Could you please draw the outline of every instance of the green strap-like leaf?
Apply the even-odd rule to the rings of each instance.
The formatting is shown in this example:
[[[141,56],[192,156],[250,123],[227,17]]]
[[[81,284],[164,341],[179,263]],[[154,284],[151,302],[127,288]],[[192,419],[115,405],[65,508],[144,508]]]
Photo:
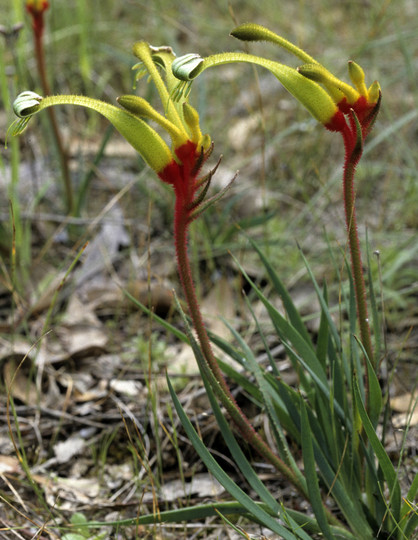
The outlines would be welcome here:
[[[274,288],[279,295],[291,323],[305,340],[307,344],[313,348],[312,341],[310,336],[289,293],[270,263],[258,246],[256,242],[249,238],[250,243],[256,251],[267,271]]]
[[[168,387],[178,415],[187,435],[193,446],[208,469],[221,484],[247,511],[255,516],[261,522],[272,531],[282,536],[284,540],[295,540],[297,537],[285,528],[275,519],[253,501],[247,494],[242,491],[225,471],[220,466],[215,460],[201,440],[190,422],[181,405],[168,378],[167,379]]]
[[[321,493],[319,487],[318,478],[315,461],[311,434],[311,430],[305,404],[302,397],[300,400],[301,406],[301,428],[302,452],[305,476],[311,504],[316,518],[323,534],[328,540],[335,540],[327,521],[323,506]]]
[[[227,321],[224,321],[231,332],[242,348],[246,359],[248,363],[248,367],[255,377],[263,397],[263,401],[270,419],[271,426],[275,432],[280,452],[280,457],[284,460],[287,465],[291,467],[294,473],[298,478],[301,485],[306,489],[306,484],[305,479],[302,474],[293,457],[287,442],[286,438],[275,410],[273,406],[272,395],[274,391],[270,386],[258,364],[252,352],[240,335]]]
[[[378,437],[367,413],[362,400],[358,384],[357,377],[354,381],[354,395],[356,402],[356,406],[360,415],[362,424],[371,445],[381,468],[390,493],[390,505],[393,517],[397,523],[400,518],[401,498],[400,487],[396,472],[389,457],[381,443]]]

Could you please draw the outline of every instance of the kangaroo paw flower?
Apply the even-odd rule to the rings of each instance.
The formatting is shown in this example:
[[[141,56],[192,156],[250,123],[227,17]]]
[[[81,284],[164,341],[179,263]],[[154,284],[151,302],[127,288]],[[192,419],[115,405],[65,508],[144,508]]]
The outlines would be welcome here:
[[[170,47],[152,47],[148,43],[141,41],[134,44],[133,51],[139,62],[133,67],[138,70],[137,80],[147,73],[158,91],[164,113],[158,112],[147,100],[135,95],[124,95],[117,99],[121,108],[102,101],[83,96],[65,95],[43,97],[33,92],[27,91],[20,94],[16,99],[13,106],[15,114],[20,118],[10,127],[11,135],[19,135],[26,127],[32,116],[46,108],[57,105],[78,105],[97,111],[109,120],[119,132],[139,153],[162,181],[173,186],[176,197],[176,211],[186,222],[190,222],[192,212],[196,215],[205,198],[210,181],[210,175],[202,179],[198,178],[201,168],[211,153],[213,145],[210,136],[202,133],[198,112],[187,102],[187,95],[179,94],[174,101],[172,97],[178,83],[172,72],[172,64],[176,61],[174,53]],[[202,61],[194,54],[194,65],[196,69]],[[156,122],[158,131],[149,125],[148,121]],[[164,139],[164,134],[171,140],[171,148]]]
[[[348,64],[348,71],[353,86],[341,80],[335,76],[326,68],[300,48],[268,29],[256,24],[245,24],[238,27],[231,32],[234,37],[246,41],[266,41],[274,43],[303,61],[305,63],[297,69],[301,75],[322,86],[336,105],[340,113],[349,117],[347,122],[342,120],[341,115],[336,114],[326,122],[322,122],[327,128],[333,131],[341,131],[346,142],[354,146],[356,138],[356,131],[350,111],[353,110],[360,124],[363,138],[370,132],[370,112],[375,110],[374,119],[377,114],[381,93],[379,84],[375,81],[368,90],[365,83],[365,75],[363,69],[356,63],[351,60]],[[302,104],[306,106],[306,99],[299,99]],[[321,115],[317,113],[315,117],[321,121]],[[346,131],[351,130],[350,137]]]
[[[245,41],[266,41],[274,43],[304,62],[301,66],[295,68],[255,55],[237,52],[223,53],[203,58],[193,52],[176,59],[172,64],[173,74],[179,81],[173,92],[174,99],[179,100],[185,97],[190,90],[191,84],[205,69],[229,63],[246,62],[259,65],[268,69],[295,98],[321,123],[330,131],[341,132],[348,152],[354,149],[357,139],[357,129],[350,111],[353,111],[360,125],[363,139],[368,135],[379,108],[381,94],[380,87],[376,81],[368,90],[366,86],[364,70],[352,60],[348,65],[349,73],[352,85],[338,78],[306,52],[277,34],[260,25],[248,23],[235,28],[231,33],[232,36]]]
[[[44,26],[44,13],[49,7],[49,2],[45,0],[26,0],[26,11],[31,15],[32,19],[32,24],[35,35],[40,36],[43,34]]]

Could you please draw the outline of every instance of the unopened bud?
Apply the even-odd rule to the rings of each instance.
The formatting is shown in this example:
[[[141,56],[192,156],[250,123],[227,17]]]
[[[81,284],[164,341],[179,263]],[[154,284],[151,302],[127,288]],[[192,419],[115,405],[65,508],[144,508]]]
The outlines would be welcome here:
[[[348,69],[351,80],[358,91],[362,96],[367,96],[367,89],[365,85],[365,75],[363,70],[360,65],[352,61],[348,61]]]
[[[338,103],[344,95],[350,104],[354,104],[360,96],[358,92],[353,87],[336,77],[324,67],[319,64],[306,64],[299,67],[298,70],[303,76],[308,78],[321,84],[327,89],[332,96],[335,102]]]
[[[381,93],[381,89],[380,84],[376,81],[374,81],[368,90],[368,102],[371,104],[376,104],[379,100]]]

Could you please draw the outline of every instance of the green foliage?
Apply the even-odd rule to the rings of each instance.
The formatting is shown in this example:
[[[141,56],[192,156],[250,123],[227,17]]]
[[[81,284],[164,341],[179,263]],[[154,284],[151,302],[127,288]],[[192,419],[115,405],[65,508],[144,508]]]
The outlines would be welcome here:
[[[228,376],[241,383],[246,379],[245,390],[268,416],[279,454],[306,482],[315,519],[309,519],[287,509],[284,503],[274,499],[260,480],[245,456],[220,410],[210,386],[205,384],[221,432],[237,465],[260,500],[261,508],[266,508],[271,516],[281,515],[281,520],[273,525],[272,520],[249,503],[235,483],[224,473],[194,431],[169,383],[175,406],[188,436],[208,468],[230,493],[246,510],[247,517],[268,527],[287,538],[311,538],[310,534],[321,531],[325,538],[360,538],[365,539],[384,538],[389,535],[394,538],[409,538],[418,517],[410,509],[417,492],[418,482],[416,477],[402,506],[398,476],[376,432],[376,426],[382,411],[382,393],[376,376],[369,363],[370,410],[366,412],[364,390],[360,389],[359,378],[354,357],[360,353],[360,347],[354,339],[343,346],[329,309],[326,292],[322,293],[315,282],[318,298],[321,305],[321,324],[316,348],[283,284],[257,245],[253,244],[271,280],[275,292],[286,307],[286,319],[273,306],[274,298],[267,299],[262,292],[240,268],[253,290],[268,310],[273,328],[284,345],[299,376],[299,389],[295,390],[283,381],[278,373],[270,349],[266,351],[270,359],[270,371],[260,367],[248,346],[236,331],[229,327],[238,345],[234,347],[213,335],[213,342],[234,360],[238,361],[247,374],[243,378],[241,370],[225,369]],[[320,502],[332,498],[348,525],[330,523]],[[289,436],[301,448],[304,464],[303,473],[297,469],[288,440]],[[200,366],[202,359],[197,343],[193,341],[193,347]],[[285,523],[287,531],[284,536],[281,523]],[[355,318],[355,311],[347,311]]]
[[[107,534],[106,532],[98,534],[91,535],[88,526],[88,521],[84,514],[77,512],[71,516],[70,522],[74,527],[74,532],[67,533],[62,536],[62,540],[104,540]]]

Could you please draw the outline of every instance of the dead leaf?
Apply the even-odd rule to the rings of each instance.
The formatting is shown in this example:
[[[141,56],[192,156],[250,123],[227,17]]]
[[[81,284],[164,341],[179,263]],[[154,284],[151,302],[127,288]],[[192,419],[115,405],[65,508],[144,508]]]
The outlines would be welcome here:
[[[109,385],[111,389],[117,393],[125,395],[132,398],[138,397],[139,393],[144,391],[144,387],[139,381],[127,380],[120,380],[116,379],[111,381]]]
[[[25,404],[33,404],[37,403],[38,395],[35,384],[27,375],[28,369],[23,365],[18,370],[18,362],[14,360],[6,362],[3,369],[3,376],[7,388],[11,388],[11,394],[14,399],[18,399]]]
[[[390,400],[390,405],[392,409],[398,412],[408,412],[411,406],[418,398],[418,391],[413,396],[410,392],[404,394],[393,397]]]
[[[0,474],[16,474],[20,472],[21,470],[20,464],[19,460],[15,457],[14,456],[10,456],[0,455]]]
[[[408,426],[414,426],[418,425],[418,407],[411,414],[407,413],[401,413],[393,416],[392,420],[392,424],[394,428],[400,428]]]
[[[77,287],[112,266],[113,261],[118,257],[118,251],[120,246],[129,244],[129,237],[123,224],[124,220],[123,213],[121,207],[115,203],[107,213],[106,220],[102,223],[101,228],[94,238],[87,247],[84,254],[82,266],[76,271],[73,280]]]
[[[84,439],[77,435],[70,437],[64,441],[56,443],[53,449],[58,463],[64,463],[68,462],[71,458],[82,453],[82,452],[85,447],[86,443]]]
[[[151,308],[159,316],[165,317],[173,307],[174,296],[172,290],[160,283],[151,281],[135,280],[127,285],[126,290],[136,299],[141,303]],[[126,296],[125,305],[127,300],[134,309],[136,305],[128,298]]]
[[[170,360],[168,366],[169,372],[174,374],[189,375],[189,376],[199,374],[199,369],[192,349],[189,344],[184,344],[167,347],[166,355]]]
[[[45,311],[49,308],[58,289],[62,283],[65,276],[65,272],[57,272],[55,269],[50,270],[50,274],[43,278],[40,287],[41,290],[37,292],[31,304],[29,312],[33,316]]]
[[[57,329],[57,333],[60,337],[62,343],[68,357],[78,356],[76,357],[95,355],[104,351],[108,342],[108,338],[103,329],[104,328],[91,327],[84,325],[74,325],[66,328],[64,327]]]
[[[30,357],[30,353],[32,352],[33,348],[32,344],[16,336],[16,338],[12,341],[10,341],[0,337],[0,361],[9,359],[13,359],[20,360],[26,356]]]
[[[161,488],[159,496],[160,500],[166,502],[171,502],[183,498],[189,498],[193,496],[200,498],[204,498],[208,497],[213,498],[218,496],[224,492],[225,490],[221,484],[212,476],[206,473],[197,474],[192,478],[190,482],[185,482],[184,486],[180,478],[164,484]],[[153,500],[153,493],[146,493],[142,501],[147,503]]]
[[[94,478],[75,478],[51,477],[35,474],[31,477],[44,488],[48,504],[55,505],[58,499],[60,500],[60,507],[73,510],[75,503],[80,504],[90,504],[93,499],[96,505],[101,502],[98,497],[100,490],[100,486],[98,480]],[[64,504],[62,501],[66,501]]]
[[[253,138],[254,133],[260,124],[261,122],[261,117],[259,113],[240,119],[233,124],[228,130],[228,138],[231,145],[235,150],[242,149],[245,145],[249,139],[249,137]]]
[[[223,322],[220,317],[232,322],[235,316],[235,308],[234,297],[231,282],[228,278],[222,277],[216,281],[209,294],[205,297],[201,303],[201,307],[205,322],[213,333],[221,337],[226,338],[230,338],[230,331]]]

